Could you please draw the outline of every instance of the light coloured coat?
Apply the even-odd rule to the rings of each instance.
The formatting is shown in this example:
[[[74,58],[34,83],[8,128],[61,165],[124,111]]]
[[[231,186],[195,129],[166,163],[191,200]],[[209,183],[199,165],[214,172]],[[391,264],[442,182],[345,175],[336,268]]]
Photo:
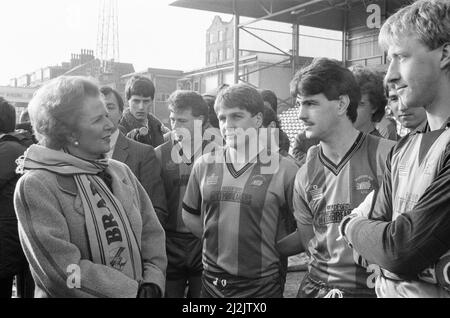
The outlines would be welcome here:
[[[132,279],[114,268],[92,262],[83,206],[73,177],[60,175],[44,170],[34,170],[28,172],[18,181],[14,197],[15,208],[19,223],[19,231],[21,243],[31,267],[33,277],[36,283],[35,297],[136,297],[138,289],[138,281]],[[134,233],[140,246],[143,265],[143,282],[156,283],[164,295],[167,260],[165,246],[165,235],[146,192],[128,167],[120,162],[111,159],[106,172],[112,176],[112,189],[114,194],[121,203],[127,215]]]

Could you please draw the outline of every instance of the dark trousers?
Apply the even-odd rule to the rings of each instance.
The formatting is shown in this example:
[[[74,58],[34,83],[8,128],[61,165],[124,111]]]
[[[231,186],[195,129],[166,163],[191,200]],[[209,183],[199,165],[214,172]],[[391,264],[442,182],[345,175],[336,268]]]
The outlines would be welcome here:
[[[282,280],[279,273],[276,273],[267,277],[264,277],[252,279],[244,278],[222,273],[223,274],[209,272],[204,269],[202,277],[202,288],[200,298],[283,298]]]
[[[201,277],[203,268],[202,261],[202,241],[190,233],[180,233],[166,231],[166,247],[168,262],[166,278],[166,289],[165,298],[196,298],[200,297],[201,283]]]
[[[16,275],[16,282],[17,298],[34,298],[34,291],[35,285],[29,269],[30,268],[26,267]],[[0,278],[0,298],[3,299],[12,297],[12,289],[13,285],[14,275],[4,277]]]
[[[29,269],[29,265],[21,247],[19,237],[17,220],[14,216],[9,217],[1,216],[0,219],[0,298],[10,298],[12,295],[12,289],[14,277],[16,276],[17,292],[17,296],[23,298],[32,298],[34,293],[34,283]]]

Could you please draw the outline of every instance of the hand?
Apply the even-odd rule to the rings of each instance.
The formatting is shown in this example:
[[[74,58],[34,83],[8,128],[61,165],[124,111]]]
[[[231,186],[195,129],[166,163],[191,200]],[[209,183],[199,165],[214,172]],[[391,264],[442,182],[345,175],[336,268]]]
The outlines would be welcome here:
[[[357,208],[353,209],[351,213],[345,217],[343,219],[339,225],[339,234],[340,234],[337,240],[345,239],[345,232],[347,224],[349,223],[351,218],[357,217],[361,217],[368,218],[368,217],[370,213],[373,202],[374,195],[375,191],[374,190],[368,194],[364,200],[360,204]]]
[[[339,241],[343,239],[346,241],[349,246],[349,247],[353,248],[353,247],[347,240],[345,235],[346,235],[345,231],[348,224],[351,220],[352,219],[358,216],[356,213],[351,213],[343,218],[339,225],[338,229],[339,235],[337,239],[335,240]]]
[[[141,284],[140,284],[138,289],[137,298],[160,298],[162,297],[160,288],[155,284],[153,283],[143,283]]]
[[[127,133],[127,137],[136,141],[147,144],[150,144],[150,141],[151,137],[149,133],[149,131],[147,127],[139,127],[141,128],[136,128]]]
[[[352,214],[356,214],[357,216],[361,216],[367,218],[368,218],[369,215],[372,207],[374,196],[375,190],[374,190],[368,194],[364,200],[357,208],[353,209]]]

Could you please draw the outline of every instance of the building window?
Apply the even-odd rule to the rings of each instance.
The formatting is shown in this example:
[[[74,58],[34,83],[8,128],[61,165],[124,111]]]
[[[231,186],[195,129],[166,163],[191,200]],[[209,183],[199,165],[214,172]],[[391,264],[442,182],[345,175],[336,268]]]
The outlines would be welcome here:
[[[218,51],[218,60],[219,62],[224,60],[224,50],[220,49]]]
[[[212,51],[210,52],[209,53],[209,63],[214,63],[214,52]]]
[[[223,40],[224,31],[222,30],[220,31],[218,31],[218,41],[220,42],[224,41]]]
[[[245,65],[243,72],[243,81],[248,82],[249,82],[249,76],[248,71],[249,73],[249,68],[246,66]]]
[[[208,40],[208,44],[212,44],[214,41],[213,33],[207,33]]]
[[[194,91],[199,92],[199,82],[194,82]]]
[[[170,95],[171,94],[165,93],[161,93],[160,96],[159,101],[163,102],[167,101]]]
[[[206,57],[206,64],[209,64],[210,62],[210,54],[211,53],[207,52]]]

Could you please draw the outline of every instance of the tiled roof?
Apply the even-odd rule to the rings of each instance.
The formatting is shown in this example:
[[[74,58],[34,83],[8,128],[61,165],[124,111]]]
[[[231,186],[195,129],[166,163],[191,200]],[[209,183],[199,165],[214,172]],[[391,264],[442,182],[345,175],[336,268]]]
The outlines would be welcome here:
[[[298,116],[298,107],[294,106],[283,112],[279,115],[279,118],[281,122],[281,126],[283,130],[288,136],[289,137],[291,146],[294,144],[294,140],[296,135],[301,131],[304,129],[303,124],[299,121]]]

